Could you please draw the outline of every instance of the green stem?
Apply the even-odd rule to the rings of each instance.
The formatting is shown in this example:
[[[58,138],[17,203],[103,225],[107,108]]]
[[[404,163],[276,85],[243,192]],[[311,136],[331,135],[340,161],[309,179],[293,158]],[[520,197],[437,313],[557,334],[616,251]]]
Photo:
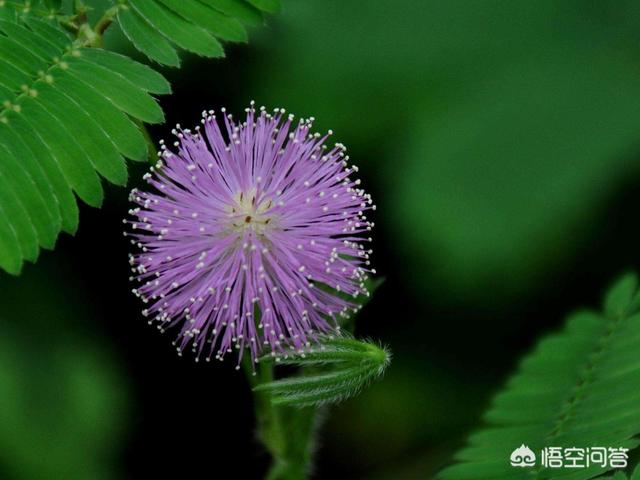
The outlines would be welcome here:
[[[254,404],[255,408],[257,436],[272,458],[272,463],[265,480],[301,480],[307,477],[311,462],[314,449],[316,428],[318,421],[318,413],[316,408],[306,408],[302,409],[273,405],[269,392],[263,391],[254,391]],[[263,362],[259,366],[255,376],[250,365],[245,364],[245,369],[248,375],[251,386],[272,381],[274,376],[274,368],[272,362]]]
[[[283,434],[279,409],[271,403],[271,399],[268,393],[259,391],[254,391],[254,405],[256,417],[258,437],[272,457],[276,459],[283,457],[285,439]],[[259,365],[255,376],[251,371],[247,372],[252,387],[258,384],[273,381],[273,365],[269,363],[264,363]]]
[[[105,12],[100,20],[99,19],[94,28],[95,33],[101,37],[112,23],[121,7],[120,5],[116,5]]]
[[[88,15],[90,8],[81,0],[75,0],[73,4],[73,15],[57,15],[49,12],[48,16],[57,19],[61,26],[62,26],[77,36],[76,44],[85,47],[102,47],[103,41],[103,36],[105,32],[113,22],[121,6],[120,4],[107,9],[96,23],[94,27],[90,26]]]

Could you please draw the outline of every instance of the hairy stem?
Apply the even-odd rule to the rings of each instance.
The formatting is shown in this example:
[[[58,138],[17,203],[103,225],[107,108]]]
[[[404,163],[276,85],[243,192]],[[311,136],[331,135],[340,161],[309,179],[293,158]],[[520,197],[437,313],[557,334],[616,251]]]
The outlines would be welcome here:
[[[113,22],[121,6],[117,5],[106,11],[96,24],[94,28],[95,33],[102,37],[105,32]]]
[[[94,27],[90,26],[88,15],[89,9],[82,0],[75,0],[73,7],[73,16],[58,16],[59,23],[77,36],[78,42],[81,46],[101,48],[103,44],[103,36],[106,31],[113,22],[121,6],[117,5],[107,9],[96,23]]]
[[[283,456],[285,440],[281,423],[281,418],[279,409],[272,404],[269,394],[261,392],[254,392],[254,404],[257,426],[256,424],[258,438],[263,444],[274,460],[281,458]],[[270,382],[273,378],[273,366],[270,364],[261,364],[255,375],[250,371],[248,371],[249,379],[252,387],[260,383]]]
[[[272,458],[272,463],[265,480],[300,480],[307,477],[315,447],[315,437],[318,421],[318,412],[316,408],[306,408],[302,409],[279,406],[272,405],[270,393],[265,391],[254,391],[254,402],[256,421],[257,436]],[[251,366],[245,366],[251,386],[272,381],[274,374],[273,364],[269,362],[260,363],[256,376],[252,373]]]

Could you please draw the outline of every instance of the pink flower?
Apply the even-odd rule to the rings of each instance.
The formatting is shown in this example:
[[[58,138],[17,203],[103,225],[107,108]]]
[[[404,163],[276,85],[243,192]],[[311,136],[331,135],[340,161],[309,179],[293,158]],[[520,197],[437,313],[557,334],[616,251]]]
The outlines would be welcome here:
[[[158,163],[145,178],[156,190],[152,192],[132,191],[130,198],[137,206],[130,211],[130,237],[139,250],[129,258],[136,279],[141,285],[133,291],[149,306],[142,312],[163,331],[173,325],[181,331],[175,345],[180,353],[190,343],[197,357],[222,359],[227,352],[248,348],[254,362],[265,346],[275,354],[286,353],[287,349],[303,350],[319,333],[339,330],[339,317],[347,317],[358,309],[352,298],[364,293],[371,251],[363,246],[372,239],[361,236],[372,228],[364,213],[374,207],[370,197],[359,187],[360,181],[352,178],[358,167],[348,165],[343,144],[328,148],[324,145],[329,135],[309,134],[313,119],[301,120],[293,127],[293,117],[276,108],[271,115],[262,108],[257,113],[252,104],[243,123],[237,124],[222,109],[222,130],[213,111],[203,113],[202,128],[176,131],[175,153],[163,146]]]

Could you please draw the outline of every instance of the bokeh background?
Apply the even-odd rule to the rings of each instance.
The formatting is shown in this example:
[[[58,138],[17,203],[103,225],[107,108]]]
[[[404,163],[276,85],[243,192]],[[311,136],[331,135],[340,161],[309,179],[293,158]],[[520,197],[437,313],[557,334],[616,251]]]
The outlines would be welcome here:
[[[169,138],[172,124],[196,125],[203,109],[225,107],[240,114],[249,101],[317,118],[318,130],[332,129],[349,150],[377,204],[374,261],[386,281],[358,319],[358,335],[378,339],[391,346],[395,359],[385,378],[358,397],[332,409],[320,438],[315,478],[394,480],[431,478],[464,442],[494,393],[538,337],[558,327],[567,313],[579,306],[596,306],[605,287],[620,271],[640,267],[640,232],[636,214],[640,199],[640,4],[631,0],[508,0],[285,0],[282,13],[268,19],[266,27],[251,30],[249,45],[228,45],[226,58],[212,61],[186,56],[183,70],[162,70],[173,84],[174,95],[159,99],[167,114],[167,124],[151,128],[153,139]],[[262,478],[268,459],[254,440],[251,396],[243,377],[228,364],[202,365],[176,355],[170,340],[145,323],[128,281],[127,245],[121,222],[128,208],[125,189],[110,187],[103,210],[83,208],[77,236],[62,236],[55,252],[46,252],[17,279],[0,273],[0,478],[24,480],[59,479],[217,478],[227,472],[238,478]],[[135,56],[114,27],[107,36],[108,45]],[[132,164],[130,187],[137,185],[144,169]]]

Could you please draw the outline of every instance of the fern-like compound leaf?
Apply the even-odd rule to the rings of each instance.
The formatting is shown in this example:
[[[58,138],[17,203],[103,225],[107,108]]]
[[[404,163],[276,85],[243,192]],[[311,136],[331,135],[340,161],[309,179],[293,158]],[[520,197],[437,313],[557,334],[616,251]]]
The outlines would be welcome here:
[[[562,332],[550,335],[539,342],[532,353],[524,358],[517,372],[495,398],[485,418],[486,426],[471,436],[467,445],[455,457],[458,463],[442,471],[438,478],[443,480],[502,479],[549,479],[586,480],[605,473],[610,467],[593,464],[584,468],[544,468],[539,461],[534,467],[518,468],[510,466],[510,453],[523,444],[538,454],[546,447],[618,447],[634,449],[638,444],[637,436],[640,432],[640,297],[636,275],[627,275],[618,281],[606,295],[603,312],[581,311],[569,317]],[[611,479],[626,478],[624,474],[616,474]],[[637,470],[632,478],[640,478]]]
[[[227,15],[237,19],[244,24],[254,26],[260,25],[263,21],[262,13],[245,0],[199,0],[203,3]]]
[[[75,232],[78,222],[78,210],[73,193],[91,206],[100,206],[103,198],[101,176],[115,184],[124,185],[127,180],[125,157],[136,160],[147,159],[147,147],[143,136],[132,119],[153,123],[164,121],[163,113],[151,94],[164,94],[170,91],[169,85],[161,75],[147,67],[125,57],[102,50],[82,47],[60,27],[18,9],[11,2],[0,5],[0,268],[14,274],[19,273],[24,260],[36,261],[40,247],[53,248],[59,231]]]
[[[247,33],[240,21],[208,6],[198,1],[168,0],[161,0],[163,4],[189,21],[198,26],[207,30],[217,37],[224,40],[240,42],[247,41]]]
[[[243,24],[255,25],[263,21],[262,12],[269,13],[277,12],[280,8],[280,0],[128,0],[121,4],[117,17],[121,29],[134,46],[153,61],[174,67],[180,65],[176,47],[207,57],[221,57],[224,53],[219,40],[238,42],[247,41],[247,33]]]
[[[36,261],[40,248],[53,248],[60,230],[74,234],[78,225],[78,208],[75,195],[91,206],[99,207],[103,200],[101,177],[116,185],[126,185],[127,179],[126,158],[141,161],[148,158],[147,143],[137,124],[162,122],[165,116],[153,96],[170,93],[170,86],[163,76],[146,66],[121,55],[96,48],[87,48],[82,41],[71,37],[58,21],[67,18],[60,13],[61,2],[54,0],[0,1],[0,268],[13,274],[20,273],[24,260]],[[263,13],[278,11],[280,0],[114,0],[112,12],[118,24],[136,48],[158,63],[179,67],[178,48],[208,57],[218,57],[224,55],[220,41],[247,41],[245,26],[263,23]]]
[[[370,342],[363,342],[350,337],[321,337],[319,345],[303,353],[296,353],[284,356],[266,357],[260,361],[271,361],[275,358],[277,364],[304,367],[298,375],[258,385],[254,390],[270,392],[272,404],[302,407],[336,403],[355,395],[372,381],[382,375],[391,360],[391,354],[387,349]]]
[[[176,51],[166,38],[152,26],[143,18],[133,10],[124,8],[119,11],[118,18],[119,24],[123,32],[136,48],[150,59],[158,63],[174,67],[180,66],[180,60]]]

